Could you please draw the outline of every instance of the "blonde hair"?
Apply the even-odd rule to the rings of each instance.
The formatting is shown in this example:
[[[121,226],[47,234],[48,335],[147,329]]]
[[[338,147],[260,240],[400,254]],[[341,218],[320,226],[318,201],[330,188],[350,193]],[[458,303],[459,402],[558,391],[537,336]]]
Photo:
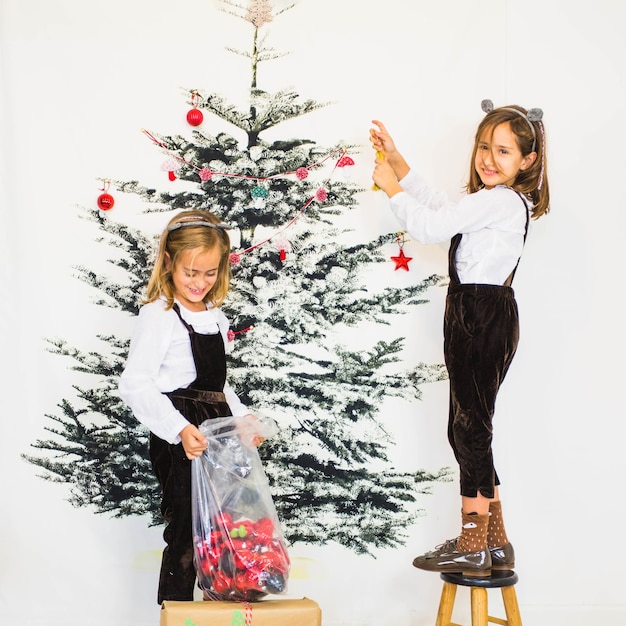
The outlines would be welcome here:
[[[201,210],[187,210],[179,213],[170,220],[160,238],[155,264],[148,282],[144,303],[152,302],[164,295],[167,300],[167,309],[171,309],[174,303],[175,291],[172,274],[183,253],[196,249],[201,253],[218,248],[220,257],[216,282],[202,300],[217,307],[224,302],[229,288],[230,276],[230,241],[227,231],[223,228],[219,219],[212,213]],[[216,227],[207,227],[208,223]]]
[[[514,105],[494,109],[487,113],[477,128],[470,166],[470,175],[466,188],[469,193],[473,193],[484,187],[474,165],[480,139],[486,132],[492,132],[500,124],[509,123],[511,131],[515,136],[520,150],[524,158],[534,151],[537,155],[535,160],[527,169],[519,171],[512,186],[513,189],[525,195],[532,200],[533,206],[531,211],[532,217],[536,219],[549,212],[549,190],[545,149],[545,133],[542,121],[532,121],[527,118],[528,111],[522,107]]]

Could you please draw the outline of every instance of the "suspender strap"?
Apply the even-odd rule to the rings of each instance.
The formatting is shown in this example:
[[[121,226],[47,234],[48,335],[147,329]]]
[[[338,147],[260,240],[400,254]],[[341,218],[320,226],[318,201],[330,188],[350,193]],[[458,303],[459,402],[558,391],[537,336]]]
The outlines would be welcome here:
[[[523,204],[525,210],[526,216],[525,230],[523,239],[524,245],[526,240],[528,232],[530,216],[526,202],[524,198],[521,193],[517,192]],[[511,286],[515,274],[521,258],[520,256],[514,268],[506,280],[504,284],[506,286]]]
[[[185,321],[181,315],[179,307],[177,303],[174,303],[172,308],[177,314],[180,320],[190,335],[194,334],[194,330],[192,326]]]

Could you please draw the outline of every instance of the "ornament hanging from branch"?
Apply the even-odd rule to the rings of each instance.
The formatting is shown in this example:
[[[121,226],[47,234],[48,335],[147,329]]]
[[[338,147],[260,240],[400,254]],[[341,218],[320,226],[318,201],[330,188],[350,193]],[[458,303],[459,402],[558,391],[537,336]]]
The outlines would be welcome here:
[[[170,181],[175,181],[177,177],[176,172],[181,169],[182,165],[178,159],[172,158],[168,158],[161,166],[161,170],[168,172],[168,177]]]
[[[272,7],[269,0],[251,0],[248,5],[246,13],[245,19],[251,23],[257,28],[259,28],[265,24],[273,20],[273,16]]]
[[[191,104],[193,108],[188,111],[186,118],[188,123],[192,126],[196,127],[202,124],[203,120],[203,114],[198,108],[200,98],[199,94],[197,90],[191,90]]]
[[[103,193],[100,194],[97,199],[97,204],[99,208],[104,211],[107,211],[113,208],[115,201],[113,196],[108,192],[110,185],[110,179],[104,179],[103,183],[103,187],[100,189]]]
[[[208,168],[202,168],[199,172],[200,179],[204,182],[208,181],[212,178],[213,172]]]
[[[341,169],[346,179],[349,175],[349,167],[354,166],[355,162],[349,155],[345,154],[337,161],[337,167]]]
[[[405,256],[403,249],[405,242],[405,238],[404,233],[401,232],[397,234],[396,241],[399,248],[399,252],[397,256],[392,256],[391,259],[395,264],[394,272],[401,268],[409,272],[408,264],[413,258]]]
[[[315,198],[321,203],[325,202],[326,201],[328,197],[328,193],[326,189],[324,187],[320,187],[316,192],[315,194]]]
[[[257,185],[252,189],[251,194],[254,201],[254,208],[259,209],[264,208],[266,204],[266,200],[269,196],[269,192],[267,188],[263,185]]]
[[[285,235],[282,234],[272,239],[273,246],[279,253],[279,257],[282,263],[287,259],[287,252],[290,252],[292,248],[290,242]]]

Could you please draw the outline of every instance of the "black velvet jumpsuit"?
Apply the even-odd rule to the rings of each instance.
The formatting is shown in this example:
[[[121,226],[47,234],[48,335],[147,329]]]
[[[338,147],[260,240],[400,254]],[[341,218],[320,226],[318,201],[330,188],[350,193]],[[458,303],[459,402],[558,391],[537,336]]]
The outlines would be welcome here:
[[[449,253],[449,267],[450,279],[444,317],[444,357],[449,376],[450,396],[448,438],[460,469],[460,492],[462,496],[475,497],[480,493],[487,498],[494,498],[494,486],[500,484],[494,465],[492,449],[493,428],[492,424],[497,393],[516,352],[519,336],[518,308],[511,285],[517,266],[513,270],[503,285],[477,284],[460,284],[454,258],[462,235],[456,235],[452,240]],[[525,240],[528,229],[529,217],[526,202],[522,199],[523,209],[526,213]]]
[[[196,576],[193,560],[193,548],[191,506],[191,462],[186,456],[181,443],[172,445],[152,434],[150,438],[150,456],[153,469],[162,488],[161,512],[166,522],[166,527],[163,534],[166,545],[163,553],[158,592],[158,603],[168,600],[192,601]],[[196,379],[187,387],[167,393],[172,402],[188,421],[197,426],[207,419],[232,415],[223,392],[226,377],[226,362],[222,333],[205,335],[199,334],[182,318],[177,303],[173,308],[188,331],[196,370]]]

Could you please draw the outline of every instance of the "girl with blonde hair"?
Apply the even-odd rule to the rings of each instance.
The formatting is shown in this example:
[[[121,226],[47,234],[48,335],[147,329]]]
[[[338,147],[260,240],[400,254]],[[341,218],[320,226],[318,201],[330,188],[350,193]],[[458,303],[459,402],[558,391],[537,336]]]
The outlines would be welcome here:
[[[228,291],[230,274],[229,264],[230,244],[227,225],[207,211],[191,210],[179,213],[170,220],[162,234],[155,263],[147,288],[147,294],[139,313],[131,340],[127,363],[120,379],[119,392],[138,420],[150,430],[150,456],[153,468],[162,490],[161,512],[167,524],[164,533],[166,545],[162,559],[158,595],[159,605],[165,600],[192,601],[196,575],[193,562],[191,487],[191,460],[202,455],[208,442],[197,427],[207,419],[234,415],[254,419],[226,381],[226,349],[228,342],[229,322],[220,309]]]

